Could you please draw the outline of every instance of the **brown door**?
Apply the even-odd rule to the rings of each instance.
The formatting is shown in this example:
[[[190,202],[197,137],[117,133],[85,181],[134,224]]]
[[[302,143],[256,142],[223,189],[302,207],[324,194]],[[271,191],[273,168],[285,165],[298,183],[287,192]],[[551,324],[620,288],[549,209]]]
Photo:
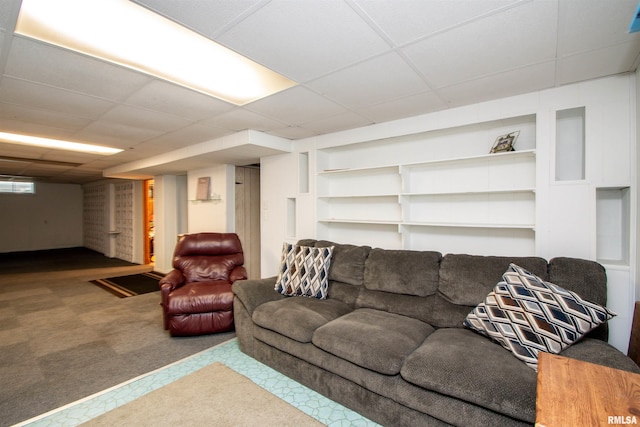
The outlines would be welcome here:
[[[236,167],[235,190],[236,231],[242,243],[246,268],[249,278],[254,279],[260,278],[260,183],[260,171],[259,166],[245,166],[241,167]]]

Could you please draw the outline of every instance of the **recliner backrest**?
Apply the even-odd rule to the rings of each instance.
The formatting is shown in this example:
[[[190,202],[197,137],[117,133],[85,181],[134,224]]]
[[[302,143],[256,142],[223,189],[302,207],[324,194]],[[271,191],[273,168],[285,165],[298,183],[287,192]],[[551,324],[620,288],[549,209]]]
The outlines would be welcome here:
[[[228,280],[231,273],[235,267],[243,265],[244,259],[242,247],[238,236],[234,233],[221,233],[205,232],[180,236],[174,251],[173,268],[181,270],[187,282],[193,282],[209,280]]]

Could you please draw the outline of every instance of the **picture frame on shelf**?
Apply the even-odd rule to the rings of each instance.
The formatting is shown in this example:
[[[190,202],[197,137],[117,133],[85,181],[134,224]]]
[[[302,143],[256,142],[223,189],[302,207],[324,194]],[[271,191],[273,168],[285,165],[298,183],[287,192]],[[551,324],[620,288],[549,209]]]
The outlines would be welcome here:
[[[498,136],[491,149],[489,153],[495,153],[508,152],[515,151],[514,145],[518,136],[521,131],[515,131],[510,133]]]
[[[199,177],[197,181],[196,200],[201,201],[210,199],[210,177]]]

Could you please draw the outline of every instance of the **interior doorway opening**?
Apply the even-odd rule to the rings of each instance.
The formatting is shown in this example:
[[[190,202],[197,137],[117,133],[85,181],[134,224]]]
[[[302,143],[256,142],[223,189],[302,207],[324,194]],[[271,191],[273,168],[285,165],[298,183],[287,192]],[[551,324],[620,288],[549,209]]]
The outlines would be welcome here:
[[[144,189],[143,211],[144,219],[144,260],[145,264],[150,264],[155,262],[154,251],[154,239],[155,235],[154,222],[154,198],[153,194],[154,180],[145,180],[143,185]]]

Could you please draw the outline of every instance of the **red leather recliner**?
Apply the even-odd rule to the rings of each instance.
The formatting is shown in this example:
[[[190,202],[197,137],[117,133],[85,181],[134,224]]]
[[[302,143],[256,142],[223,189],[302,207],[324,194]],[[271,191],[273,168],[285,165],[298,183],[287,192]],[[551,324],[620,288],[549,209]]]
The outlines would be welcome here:
[[[236,233],[197,233],[180,236],[175,248],[172,265],[174,269],[167,274],[159,283],[161,291],[164,320],[164,327],[169,330],[172,336],[186,336],[208,334],[233,330],[233,295],[231,288],[233,281],[247,279],[247,273],[243,266],[244,260],[242,246]]]

